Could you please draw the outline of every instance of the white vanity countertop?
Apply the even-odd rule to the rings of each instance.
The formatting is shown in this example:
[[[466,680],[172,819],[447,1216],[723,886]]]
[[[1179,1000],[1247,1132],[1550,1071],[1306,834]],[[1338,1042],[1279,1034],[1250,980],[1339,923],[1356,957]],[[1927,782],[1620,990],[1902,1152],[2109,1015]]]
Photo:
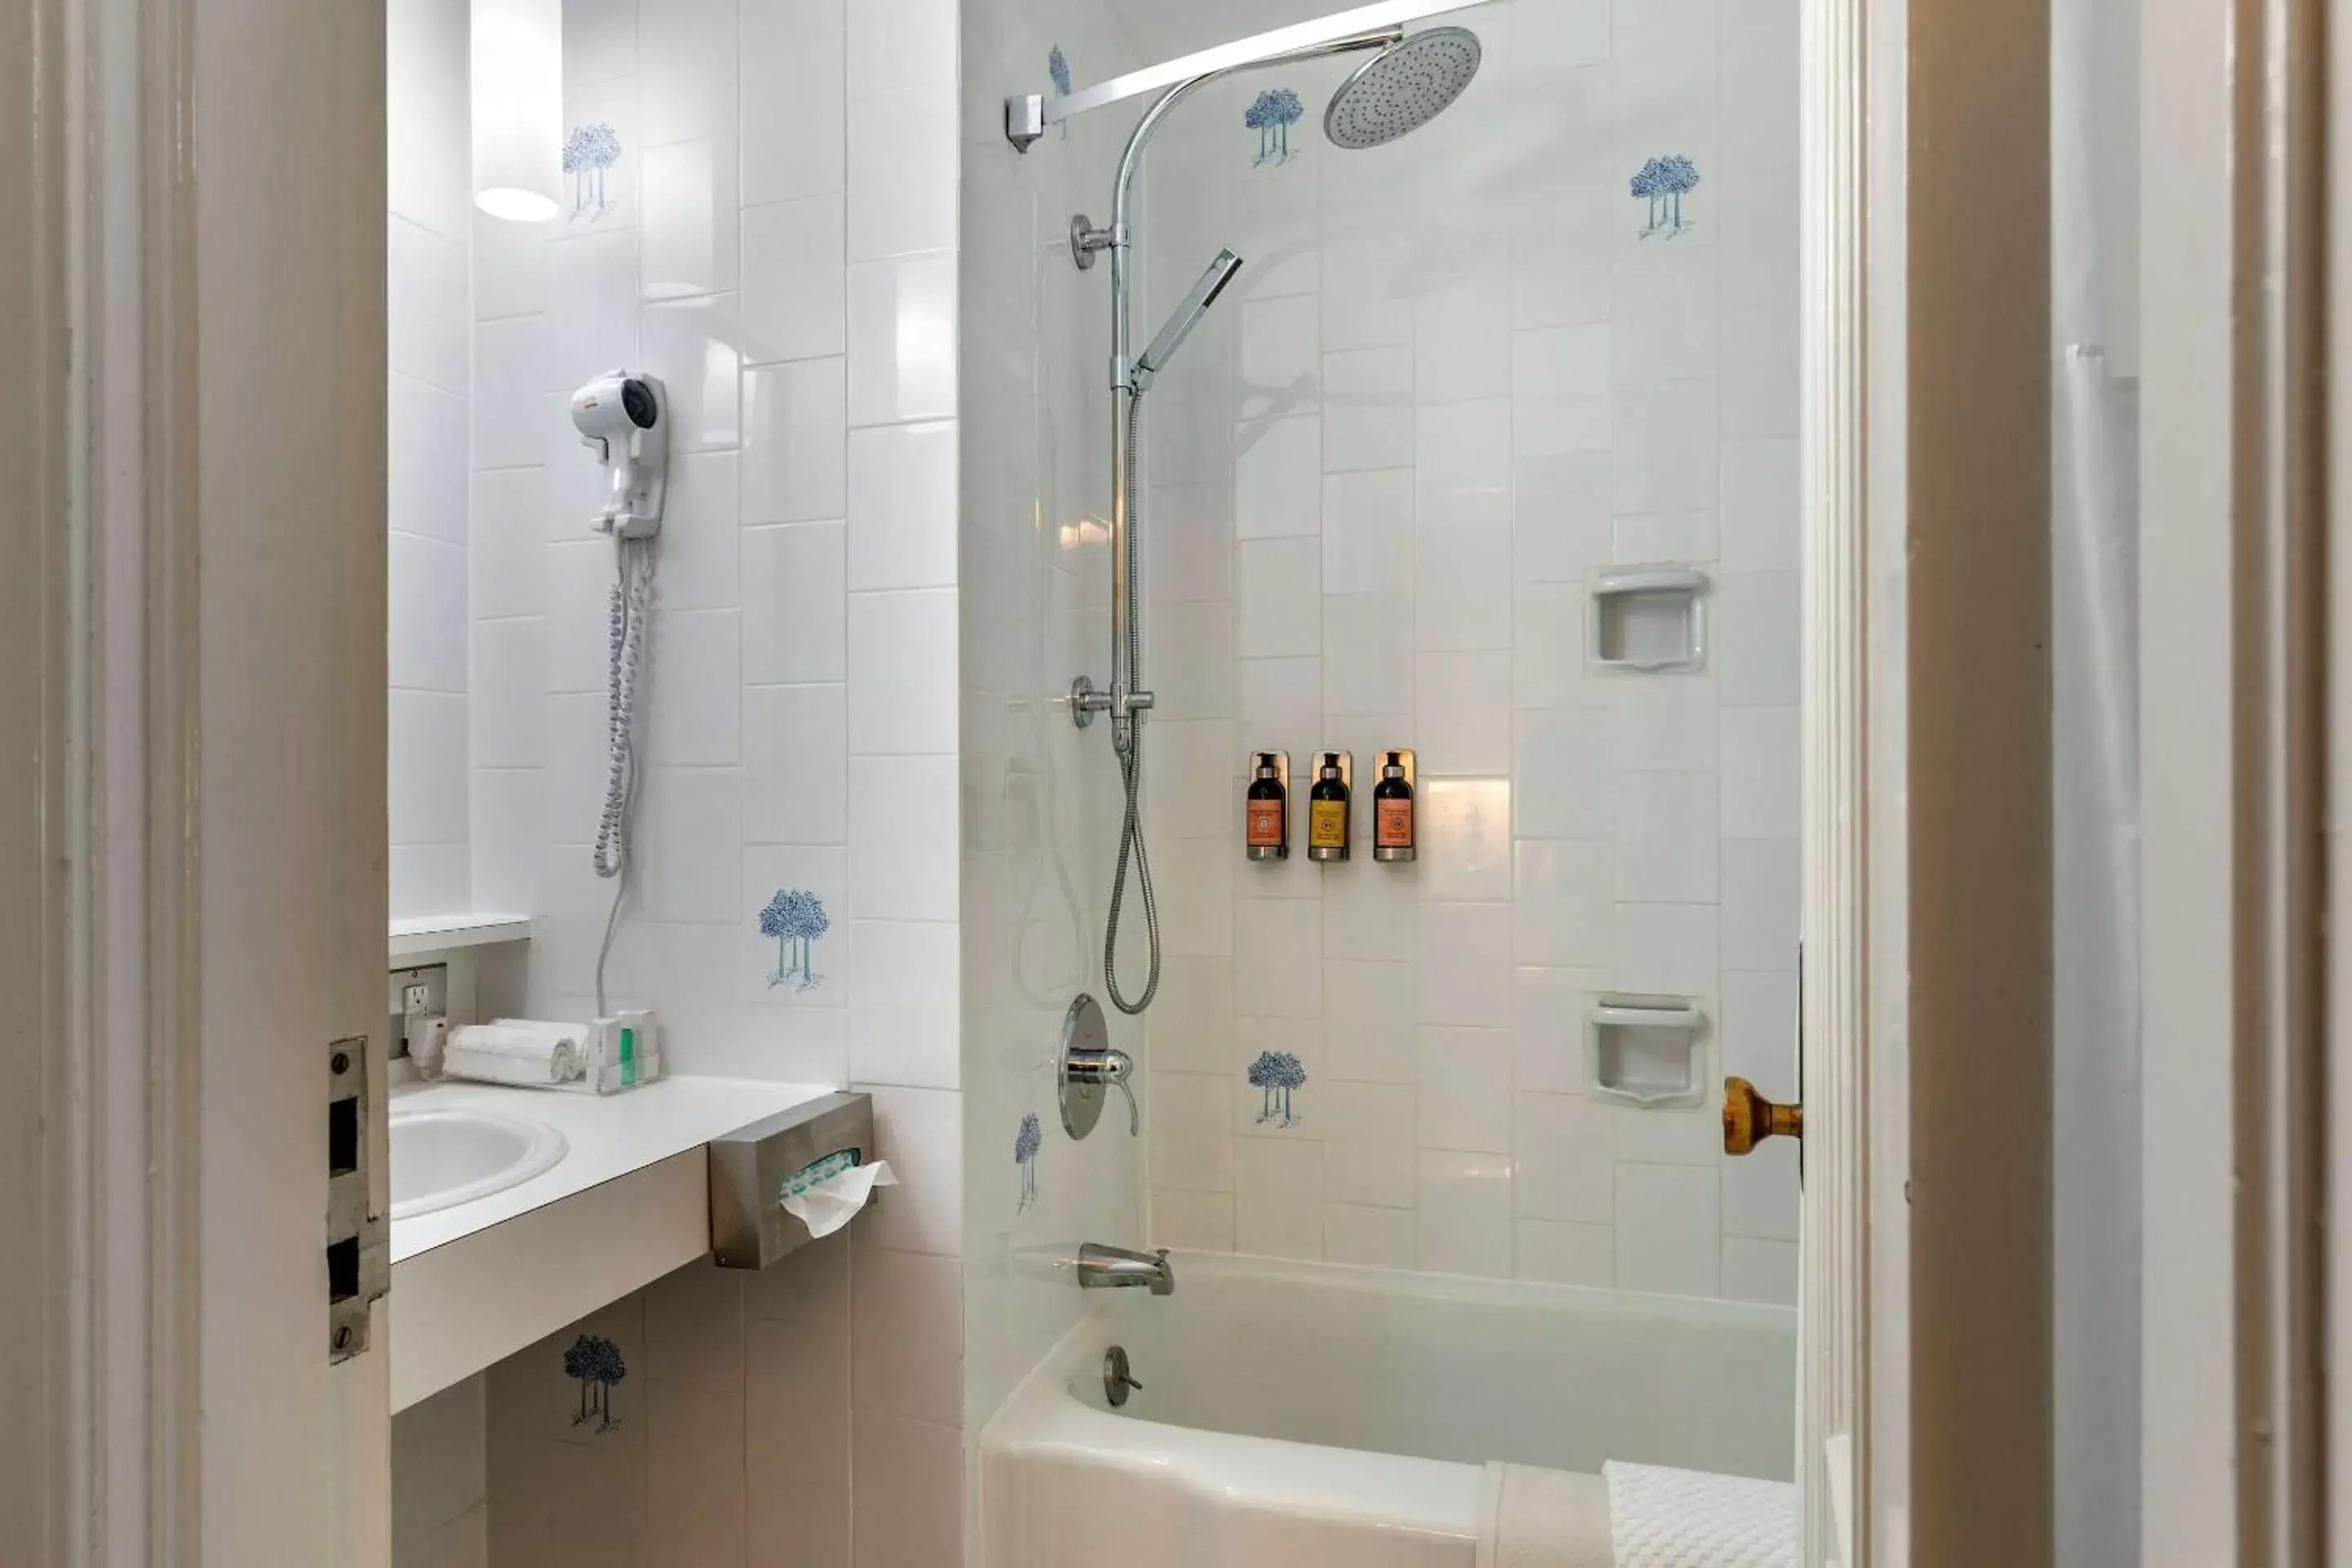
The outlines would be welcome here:
[[[831,1087],[714,1078],[674,1077],[613,1096],[461,1082],[408,1085],[393,1089],[393,1109],[479,1109],[542,1121],[562,1132],[569,1144],[564,1156],[550,1170],[511,1187],[464,1204],[391,1223],[391,1258],[394,1264],[670,1158],[755,1121],[836,1091]]]

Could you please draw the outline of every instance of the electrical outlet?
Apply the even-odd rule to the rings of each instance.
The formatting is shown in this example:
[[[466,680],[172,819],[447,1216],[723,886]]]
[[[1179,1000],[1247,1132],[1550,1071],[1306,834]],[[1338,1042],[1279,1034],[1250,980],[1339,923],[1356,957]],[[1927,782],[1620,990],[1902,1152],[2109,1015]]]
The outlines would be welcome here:
[[[444,963],[391,970],[387,1010],[394,1018],[414,1015],[446,1014],[448,1007],[448,969]]]
[[[409,1055],[412,1020],[446,1016],[449,1010],[448,970],[446,964],[433,964],[390,971],[388,1005],[394,1057]]]

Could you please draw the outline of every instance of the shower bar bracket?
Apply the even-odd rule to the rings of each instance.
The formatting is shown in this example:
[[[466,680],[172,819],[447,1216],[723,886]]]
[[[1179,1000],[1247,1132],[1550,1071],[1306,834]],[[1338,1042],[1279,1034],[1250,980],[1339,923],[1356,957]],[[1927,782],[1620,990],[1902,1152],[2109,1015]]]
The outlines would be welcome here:
[[[1130,690],[1115,684],[1109,692],[1097,689],[1089,677],[1080,675],[1072,681],[1069,696],[1071,717],[1076,728],[1088,729],[1097,713],[1108,712],[1121,727],[1138,712],[1153,708],[1156,695],[1149,690]]]
[[[1065,96],[1021,95],[1005,99],[1005,132],[1013,146],[1024,153],[1051,126],[1125,100],[1236,67],[1276,63],[1292,52],[1325,54],[1335,45],[1360,39],[1360,47],[1370,47],[1395,42],[1406,22],[1471,8],[1488,0],[1379,0],[1372,4],[1314,20],[1276,29],[1136,70]]]
[[[1079,270],[1089,270],[1095,264],[1097,252],[1129,244],[1126,230],[1108,226],[1097,226],[1084,212],[1073,216],[1069,228],[1069,243],[1074,262]]]

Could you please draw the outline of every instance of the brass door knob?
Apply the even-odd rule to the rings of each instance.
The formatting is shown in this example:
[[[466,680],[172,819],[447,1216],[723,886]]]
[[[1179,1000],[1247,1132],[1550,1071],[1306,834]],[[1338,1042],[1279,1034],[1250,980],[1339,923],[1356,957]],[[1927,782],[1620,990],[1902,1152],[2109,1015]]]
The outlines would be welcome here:
[[[1724,1151],[1728,1155],[1746,1155],[1759,1143],[1773,1136],[1802,1138],[1802,1107],[1797,1104],[1778,1104],[1764,1098],[1746,1079],[1732,1077],[1726,1079],[1722,1117]]]

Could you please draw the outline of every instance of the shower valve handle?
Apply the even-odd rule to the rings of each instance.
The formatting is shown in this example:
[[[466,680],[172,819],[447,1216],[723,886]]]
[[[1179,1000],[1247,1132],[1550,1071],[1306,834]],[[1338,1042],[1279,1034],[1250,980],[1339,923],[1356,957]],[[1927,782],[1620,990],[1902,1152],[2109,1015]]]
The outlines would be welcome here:
[[[1139,1110],[1129,1081],[1132,1072],[1132,1060],[1124,1051],[1112,1047],[1095,1053],[1073,1052],[1064,1064],[1065,1077],[1068,1081],[1084,1085],[1108,1085],[1117,1087],[1127,1100],[1130,1114],[1130,1136],[1139,1133]]]

